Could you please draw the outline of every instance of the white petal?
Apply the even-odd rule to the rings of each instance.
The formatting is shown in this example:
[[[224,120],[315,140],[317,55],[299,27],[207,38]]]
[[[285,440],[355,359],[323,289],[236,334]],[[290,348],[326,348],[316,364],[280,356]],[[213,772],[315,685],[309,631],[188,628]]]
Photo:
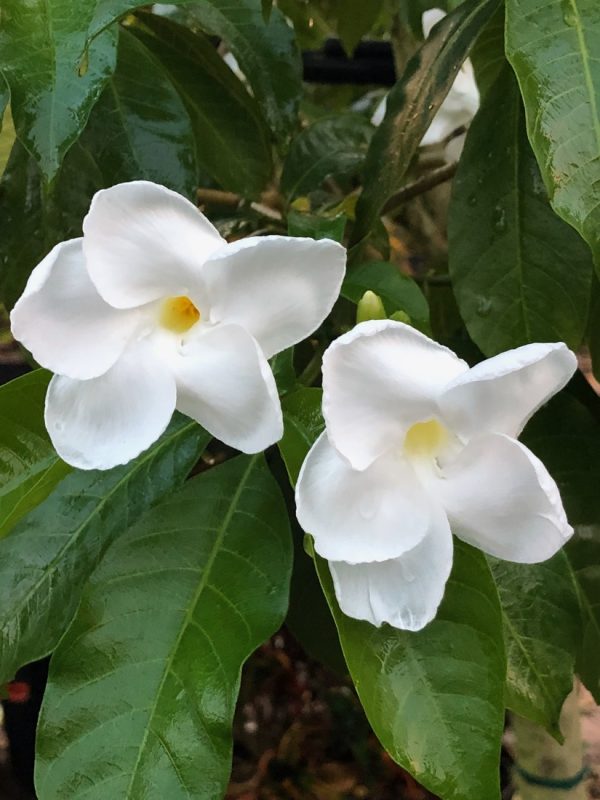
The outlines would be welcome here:
[[[367,621],[378,627],[385,622],[397,628],[415,631],[421,629],[434,618],[444,594],[445,586],[451,570],[453,555],[452,535],[445,515],[440,510],[431,529],[418,545],[398,558],[384,562],[352,565],[342,562],[330,562],[330,568],[340,609],[348,616]]]
[[[204,266],[202,272],[209,294],[211,322],[223,322],[241,325],[257,340],[267,358],[304,339],[318,327],[329,313],[339,293],[345,272],[346,250],[340,245],[328,239],[318,240],[281,236],[249,237],[227,245],[211,257]]]
[[[431,8],[423,12],[422,17],[422,26],[424,39],[428,37],[433,27],[446,16],[446,12],[439,8]]]
[[[27,348],[40,365],[50,370],[72,378],[85,379],[96,377],[107,371],[116,361],[133,335],[139,318],[138,311],[119,311],[108,305],[100,296],[91,281],[86,270],[80,238],[58,244],[33,270],[23,293],[11,312],[11,325],[13,336]]]
[[[460,69],[454,82],[422,140],[420,145],[425,146],[441,142],[445,139],[454,131],[463,126],[469,125],[479,107],[479,95],[472,65],[468,59]]]
[[[218,325],[202,329],[198,335],[187,339],[174,365],[177,383],[177,408],[197,421],[214,436],[229,445],[247,453],[260,452],[280,439],[283,434],[283,426],[281,408],[272,372],[258,345],[243,328],[233,325]]]
[[[574,532],[567,521],[557,486],[539,459],[519,442],[504,435],[486,434],[471,441],[454,461],[443,468],[443,476],[437,483],[437,492],[448,514],[453,532],[465,541],[496,557],[522,563],[534,563],[546,560],[555,554]]]
[[[455,432],[465,438],[488,431],[506,434],[513,437],[518,436],[531,416],[553,395],[565,386],[575,371],[577,364],[575,355],[562,343],[530,344],[503,353],[482,362],[454,380],[446,389],[440,401],[440,408],[445,419]]]
[[[46,426],[58,454],[68,463],[81,469],[108,469],[119,464],[125,464],[151,445],[167,427],[175,407],[176,392],[174,379],[158,360],[147,342],[140,342],[129,347],[113,367],[100,377],[84,381],[73,380],[62,376],[54,376],[50,383],[46,399]]]
[[[336,448],[358,469],[363,469],[388,448],[401,448],[408,428],[416,422],[427,420],[437,413],[437,398],[449,381],[468,370],[467,365],[452,352],[409,326],[389,320],[364,322],[335,341],[326,351],[323,361],[323,411],[330,439]]]
[[[380,457],[365,471],[354,470],[329,442],[324,432],[312,447],[302,467],[296,489],[297,516],[302,528],[314,537],[315,550],[326,559],[353,563],[388,560],[394,558],[410,549],[423,539],[431,523],[431,503],[408,461],[396,455]]]
[[[195,298],[202,294],[200,268],[205,259],[225,243],[218,232],[197,208],[182,196],[157,184],[144,181],[134,181],[113,186],[96,194],[83,224],[84,236],[83,248],[90,277],[105,300],[117,308],[130,308],[170,295],[191,295]]]

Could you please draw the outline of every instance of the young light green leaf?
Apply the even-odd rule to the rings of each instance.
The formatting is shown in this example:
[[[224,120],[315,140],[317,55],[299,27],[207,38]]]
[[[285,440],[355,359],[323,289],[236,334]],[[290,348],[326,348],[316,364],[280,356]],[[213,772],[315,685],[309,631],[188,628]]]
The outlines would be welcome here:
[[[257,196],[270,178],[273,166],[269,132],[258,105],[227,66],[204,34],[194,34],[167,19],[149,14],[143,14],[143,27],[133,29],[135,34],[165,71],[184,103],[192,123],[195,137],[195,154],[197,163],[225,188],[247,196]],[[242,147],[239,131],[244,131]]]
[[[2,25],[0,29],[0,65],[10,88],[12,113],[18,136],[40,166],[45,180],[50,181],[56,176],[66,152],[83,130],[91,109],[113,69],[116,61],[116,31],[113,27],[102,31],[96,24],[97,0],[34,0],[25,4],[18,0],[4,0],[2,8]],[[92,33],[100,34],[91,41]]]
[[[320,119],[300,133],[292,142],[283,169],[281,180],[282,191],[291,200],[319,188],[327,177],[338,177],[358,172],[361,168],[374,130],[370,123],[363,117],[357,114],[347,113]]]
[[[129,464],[106,472],[90,471],[75,471],[64,480],[47,499],[19,523],[5,539],[0,540],[0,683],[11,680],[18,667],[48,654],[56,645],[69,623],[78,605],[82,588],[109,544],[120,535],[149,507],[183,481],[211,437],[195,423],[178,415],[155,445]]]
[[[146,515],[111,547],[86,589],[77,616],[53,656],[38,734],[37,789],[46,800],[117,797],[123,800],[190,800],[215,800],[224,794],[231,767],[231,730],[242,665],[251,652],[278,628],[285,616],[291,567],[291,543],[286,509],[277,486],[261,456],[241,456],[198,476]]]
[[[591,247],[596,263],[600,269],[600,207],[596,190],[600,182],[600,42],[600,7],[596,0],[506,0],[506,53],[517,75],[525,103],[528,134],[553,206],[556,212],[579,232]]]
[[[386,116],[373,137],[367,154],[364,187],[356,208],[356,223],[353,235],[353,243],[357,243],[368,235],[388,199],[397,191],[425,133],[452,85],[458,71],[477,37],[498,6],[498,0],[467,0],[440,22],[408,65],[403,76],[388,94]]]
[[[479,112],[471,125],[454,184],[449,217],[449,266],[455,294],[462,316],[475,343],[488,356],[526,343],[540,341],[565,341],[573,350],[579,346],[585,330],[593,269],[589,248],[574,230],[557,216],[550,206],[526,132],[522,102],[512,70],[507,65],[485,97]]]
[[[565,699],[572,689],[576,653],[581,639],[581,624],[576,585],[571,571],[563,553],[559,553],[550,560],[540,564],[516,564],[488,557],[501,602],[507,657],[506,705],[514,712],[544,727],[559,740],[562,736],[559,725],[560,713]]]
[[[349,271],[342,287],[342,295],[353,302],[357,302],[366,290],[371,290],[382,298],[388,317],[399,310],[405,312],[416,326],[422,330],[429,331],[429,309],[427,301],[421,290],[414,280],[400,272],[396,266],[388,262],[372,262],[363,262]]]
[[[70,467],[60,460],[50,442],[44,423],[44,400],[50,374],[41,370],[37,370],[0,387],[0,538],[6,536],[16,522],[46,498],[63,477],[71,471]]]

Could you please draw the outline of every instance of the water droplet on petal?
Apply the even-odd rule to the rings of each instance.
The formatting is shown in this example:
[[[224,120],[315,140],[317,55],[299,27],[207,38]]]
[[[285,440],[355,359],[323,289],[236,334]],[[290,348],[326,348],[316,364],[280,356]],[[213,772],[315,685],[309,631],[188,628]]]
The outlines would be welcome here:
[[[362,518],[366,520],[372,519],[376,514],[378,506],[377,499],[374,494],[370,493],[361,498],[359,505],[359,512]]]

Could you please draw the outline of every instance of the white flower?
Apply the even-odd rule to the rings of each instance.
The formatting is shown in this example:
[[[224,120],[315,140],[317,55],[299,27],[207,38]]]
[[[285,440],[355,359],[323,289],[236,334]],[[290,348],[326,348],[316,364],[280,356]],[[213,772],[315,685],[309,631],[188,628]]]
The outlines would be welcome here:
[[[153,443],[166,428],[175,408],[195,419],[213,435],[244,452],[258,452],[278,440],[282,433],[281,407],[268,358],[308,336],[322,322],[336,301],[345,270],[345,249],[334,241],[280,236],[255,237],[227,244],[208,220],[187,199],[159,185],[139,180],[98,192],[83,223],[84,237],[58,244],[34,270],[11,315],[13,335],[29,349],[38,363],[54,372],[46,398],[45,422],[56,450],[66,462],[83,469],[105,469],[129,461]]]
[[[323,364],[323,412],[327,428],[313,446],[302,467],[296,490],[297,516],[302,527],[314,537],[315,552],[328,559],[340,607],[347,615],[379,625],[386,621],[398,628],[419,630],[435,616],[453,562],[452,533],[496,557],[527,564],[550,558],[572,534],[556,485],[540,460],[515,439],[534,412],[569,381],[577,361],[564,344],[531,344],[501,354],[470,369],[457,355],[401,322],[366,321],[334,342],[325,353]]]
[[[479,107],[479,95],[471,62],[467,58],[459,70],[453,84],[431,123],[421,142],[421,146],[426,146],[441,143],[458,128],[469,125]],[[424,12],[422,22],[424,36],[428,37],[434,25],[447,15],[438,7]],[[460,156],[465,138],[463,134],[449,142],[446,148],[445,155],[448,160],[457,160]],[[384,97],[376,109],[371,119],[372,124],[378,126],[382,122],[386,112],[388,98]]]

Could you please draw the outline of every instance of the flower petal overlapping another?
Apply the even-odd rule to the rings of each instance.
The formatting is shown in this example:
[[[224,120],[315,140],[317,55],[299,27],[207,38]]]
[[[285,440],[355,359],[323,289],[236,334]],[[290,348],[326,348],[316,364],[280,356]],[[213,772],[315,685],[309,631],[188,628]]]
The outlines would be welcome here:
[[[527,345],[486,360],[471,369],[454,353],[403,323],[386,320],[365,322],[335,341],[325,354],[323,366],[323,412],[327,428],[307,455],[296,487],[297,513],[301,526],[314,537],[315,552],[328,559],[340,608],[348,615],[380,626],[384,621],[402,629],[419,630],[436,615],[452,565],[452,534],[494,556],[526,564],[550,558],[572,534],[554,481],[538,458],[516,439],[533,413],[568,382],[576,367],[575,355],[562,343]]]
[[[139,181],[117,185],[96,194],[83,224],[83,237],[58,244],[33,271],[24,292],[11,313],[12,334],[30,350],[37,362],[54,373],[46,399],[46,424],[56,450],[66,462],[83,469],[106,469],[129,461],[153,443],[166,428],[176,408],[199,422],[213,435],[243,452],[260,452],[282,436],[282,415],[274,378],[267,358],[307,337],[321,324],[337,299],[345,271],[345,249],[334,241],[278,236],[254,237],[228,244],[194,205],[178,194],[151,182]]]

